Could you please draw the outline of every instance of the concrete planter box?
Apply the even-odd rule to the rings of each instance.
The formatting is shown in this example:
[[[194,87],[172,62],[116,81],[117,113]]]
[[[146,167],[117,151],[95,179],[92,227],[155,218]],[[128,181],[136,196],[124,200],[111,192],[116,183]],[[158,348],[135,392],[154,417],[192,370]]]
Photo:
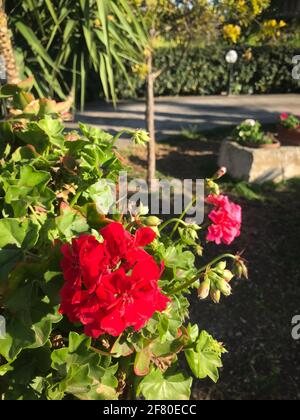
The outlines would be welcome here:
[[[237,179],[260,184],[269,181],[279,182],[300,176],[300,147],[281,147],[277,149],[257,149],[244,147],[234,142],[224,141],[222,144],[219,159],[219,165],[227,168],[228,172],[232,177]]]

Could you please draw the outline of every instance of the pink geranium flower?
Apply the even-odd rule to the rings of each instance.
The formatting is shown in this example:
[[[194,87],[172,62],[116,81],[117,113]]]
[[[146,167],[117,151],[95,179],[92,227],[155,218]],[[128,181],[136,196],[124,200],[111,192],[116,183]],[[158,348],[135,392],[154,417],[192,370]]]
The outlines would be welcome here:
[[[280,117],[282,121],[283,120],[287,120],[289,117],[290,116],[286,113],[282,113]]]
[[[206,199],[207,203],[215,206],[215,209],[209,214],[209,218],[213,223],[208,229],[207,241],[215,242],[218,246],[222,243],[229,245],[238,237],[239,237],[241,232],[242,216],[242,210],[240,206],[230,201],[227,196],[219,195],[211,195]]]

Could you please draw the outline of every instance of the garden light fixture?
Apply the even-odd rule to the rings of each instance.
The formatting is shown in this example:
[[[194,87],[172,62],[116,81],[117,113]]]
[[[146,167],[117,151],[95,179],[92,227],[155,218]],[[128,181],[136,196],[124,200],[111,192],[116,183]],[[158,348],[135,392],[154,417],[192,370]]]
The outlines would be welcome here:
[[[236,50],[232,50],[228,51],[225,57],[227,64],[228,62],[229,68],[229,78],[228,95],[230,96],[232,93],[232,85],[233,73],[233,69],[234,63],[235,65],[238,60],[238,54]]]

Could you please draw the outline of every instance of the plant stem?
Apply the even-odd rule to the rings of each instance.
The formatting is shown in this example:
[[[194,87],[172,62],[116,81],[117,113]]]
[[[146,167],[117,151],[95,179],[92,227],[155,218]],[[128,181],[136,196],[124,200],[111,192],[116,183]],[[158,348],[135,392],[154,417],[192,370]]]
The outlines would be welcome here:
[[[92,350],[94,352],[99,354],[103,356],[112,356],[112,354],[107,352],[105,352],[96,348],[92,346],[91,345],[90,350]]]
[[[151,192],[155,187],[156,165],[156,157],[155,118],[155,102],[154,93],[155,77],[153,71],[153,53],[150,49],[148,50],[147,63],[148,71],[146,84],[147,88],[146,97],[146,124],[150,139],[148,145],[148,169],[147,178],[148,186]]]
[[[198,279],[199,281],[199,275],[204,272],[213,265],[222,260],[222,259],[229,258],[236,260],[236,256],[232,254],[224,254],[216,258],[206,265],[199,269],[196,276],[192,279],[186,282],[182,285],[181,286],[170,291],[169,294],[177,294],[193,285]]]
[[[118,133],[113,139],[113,144],[114,144],[120,139],[122,135],[129,132],[129,130],[125,129],[124,129]]]
[[[77,203],[79,199],[82,194],[82,192],[80,191],[78,191],[71,201],[70,206],[70,207],[74,207]]]
[[[172,232],[170,236],[170,239],[172,239],[178,229],[178,228],[180,224],[181,223],[188,212],[195,203],[197,199],[197,197],[195,197],[189,204],[178,219],[176,220],[178,220],[175,226],[174,227]]]
[[[37,215],[33,207],[33,206],[30,205],[29,208],[32,213],[33,217],[37,223],[38,225],[42,226],[42,224]]]
[[[165,222],[161,225],[159,229],[161,233],[162,229],[163,230],[169,225],[175,222],[176,222],[178,226],[181,224],[186,227],[188,225],[181,219],[177,218],[173,218]]]

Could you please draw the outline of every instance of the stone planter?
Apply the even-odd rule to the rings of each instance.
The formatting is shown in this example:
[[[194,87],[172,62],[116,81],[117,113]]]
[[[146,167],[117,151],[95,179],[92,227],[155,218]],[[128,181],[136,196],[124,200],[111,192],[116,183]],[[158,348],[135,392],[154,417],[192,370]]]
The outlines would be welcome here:
[[[245,144],[244,146],[248,148],[261,149],[277,149],[282,146],[278,139],[274,139],[273,143],[268,144],[270,143],[263,144],[256,146],[253,145],[253,143]]]
[[[278,125],[278,136],[279,140],[283,146],[300,146],[300,127],[299,127],[295,129],[290,129],[284,128],[280,125]]]
[[[219,159],[219,165],[227,168],[229,174],[236,179],[261,184],[268,181],[280,182],[291,178],[300,177],[300,147],[288,147],[256,149],[242,146],[234,142],[224,141],[221,147]]]

